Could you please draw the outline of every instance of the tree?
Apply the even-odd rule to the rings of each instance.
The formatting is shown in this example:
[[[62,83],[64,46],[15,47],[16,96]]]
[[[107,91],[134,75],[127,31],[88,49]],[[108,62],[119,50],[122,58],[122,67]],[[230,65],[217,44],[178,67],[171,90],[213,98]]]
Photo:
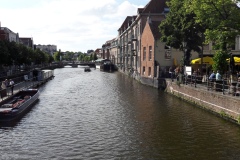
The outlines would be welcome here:
[[[10,57],[8,49],[6,45],[6,42],[1,40],[0,43],[0,58],[1,56],[0,60],[0,64],[7,64],[8,63],[9,55]]]
[[[227,64],[228,66],[226,59],[230,56],[227,53],[227,51],[218,50],[214,55],[213,59],[214,63],[212,66],[212,68],[214,71],[218,71],[217,70],[222,74],[226,72],[228,68],[227,69]]]
[[[57,53],[56,51],[53,56],[54,60],[58,62],[59,61],[61,61],[61,58],[62,54],[60,49]]]
[[[93,60],[97,60],[98,58],[96,53],[94,52]]]
[[[85,54],[81,53],[79,56],[79,59],[80,61],[84,61]]]
[[[221,69],[225,70],[227,63],[225,58],[228,57],[232,46],[235,45],[235,40],[236,36],[240,34],[240,10],[236,3],[240,0],[206,0],[202,1],[196,0],[188,0],[188,11],[192,12],[193,11],[196,15],[196,22],[203,24],[208,27],[205,32],[206,38],[206,43],[214,42],[214,49],[217,50],[214,56],[215,65],[212,66],[215,71]]]
[[[199,23],[203,24],[207,26],[207,29],[205,33],[206,37],[206,42],[214,42],[215,44],[215,49],[226,50],[228,46],[229,47],[235,44],[235,40],[236,36],[240,34],[240,10],[236,4],[237,1],[229,0],[206,0],[202,1],[196,0],[188,0],[188,8],[196,14],[196,22]]]
[[[190,63],[191,51],[195,51],[199,53],[200,53],[202,49],[201,48],[203,41],[203,34],[205,27],[201,24],[200,23],[196,23],[195,18],[196,15],[192,12],[186,12],[186,8],[185,6],[186,0],[171,0],[170,2],[166,2],[170,9],[171,8],[169,13],[167,14],[166,19],[162,21],[159,27],[160,29],[161,35],[162,33],[161,41],[166,42],[166,45],[170,46],[174,48],[182,50],[184,53],[184,58],[183,65],[189,65]]]

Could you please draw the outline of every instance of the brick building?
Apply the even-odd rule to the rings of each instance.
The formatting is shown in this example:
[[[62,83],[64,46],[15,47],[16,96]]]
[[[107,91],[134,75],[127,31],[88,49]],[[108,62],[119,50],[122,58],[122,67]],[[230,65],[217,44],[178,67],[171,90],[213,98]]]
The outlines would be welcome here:
[[[141,66],[141,48],[142,50],[141,43],[141,38],[143,30],[146,24],[147,18],[149,16],[151,16],[152,20],[155,21],[160,21],[166,17],[164,16],[168,13],[169,9],[166,5],[166,0],[152,0],[143,8],[138,8],[137,13],[137,15],[131,16],[126,17],[126,18],[119,29],[118,30],[118,66],[120,71],[127,73],[131,71],[135,71],[133,72],[136,73],[136,78],[139,80],[142,67]]]

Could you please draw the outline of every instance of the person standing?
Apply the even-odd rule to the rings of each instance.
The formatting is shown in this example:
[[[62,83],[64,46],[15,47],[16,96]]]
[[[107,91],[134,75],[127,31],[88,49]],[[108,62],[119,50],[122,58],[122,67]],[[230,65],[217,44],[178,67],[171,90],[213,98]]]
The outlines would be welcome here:
[[[7,96],[7,87],[5,81],[2,81],[0,93],[1,98],[2,98],[6,96]]]
[[[216,81],[220,81],[222,79],[220,74],[219,71],[217,71],[216,76]]]
[[[3,90],[7,88],[5,81],[2,81],[1,87]]]
[[[12,94],[13,96],[14,83],[14,82],[11,78],[9,84],[10,85]]]

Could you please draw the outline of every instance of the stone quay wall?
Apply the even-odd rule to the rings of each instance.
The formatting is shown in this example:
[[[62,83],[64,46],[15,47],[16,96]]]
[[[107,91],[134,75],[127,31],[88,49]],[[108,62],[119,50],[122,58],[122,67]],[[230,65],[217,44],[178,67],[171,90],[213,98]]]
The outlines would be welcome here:
[[[228,94],[228,93],[223,94],[222,92],[218,92],[209,90],[206,89],[206,87],[202,88],[197,86],[196,88],[193,86],[183,84],[179,84],[179,83],[175,81],[173,83],[170,79],[168,80],[167,78],[166,83],[166,87],[165,91],[180,98],[195,104],[200,107],[210,111],[224,118],[239,124],[240,122],[240,97],[233,96]]]

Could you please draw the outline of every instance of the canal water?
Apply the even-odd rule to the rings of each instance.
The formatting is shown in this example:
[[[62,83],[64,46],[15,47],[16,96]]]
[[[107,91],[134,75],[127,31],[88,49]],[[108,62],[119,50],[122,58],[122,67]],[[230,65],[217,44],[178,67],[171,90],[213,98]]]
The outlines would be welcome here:
[[[9,159],[34,160],[38,159],[55,160],[92,160],[127,159],[134,160],[138,159],[147,160],[225,160],[233,160],[240,159],[240,127],[183,101],[164,92],[150,87],[145,86],[134,80],[118,72],[112,73],[101,72],[98,70],[93,70],[85,73],[83,68],[64,68],[55,70],[55,78],[40,88],[41,93],[39,102],[20,120],[11,124],[2,123],[0,127],[0,151],[1,159],[7,160]]]

